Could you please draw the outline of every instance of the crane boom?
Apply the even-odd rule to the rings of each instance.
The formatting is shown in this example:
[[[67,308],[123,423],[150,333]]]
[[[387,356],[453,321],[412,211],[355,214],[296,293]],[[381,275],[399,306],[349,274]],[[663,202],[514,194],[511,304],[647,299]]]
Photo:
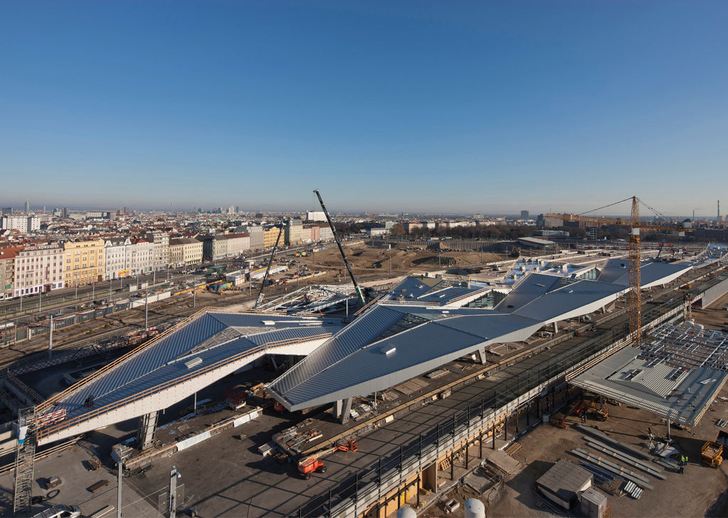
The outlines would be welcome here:
[[[283,228],[281,226],[274,246],[271,253],[261,286],[260,290],[253,309],[257,309],[263,298],[263,291],[271,268],[274,255],[279,244],[280,239],[283,232]],[[250,274],[252,276],[252,268]]]
[[[316,195],[324,213],[336,243],[342,256],[343,260],[353,284],[358,298],[361,305],[365,306],[365,299],[363,293],[356,280],[351,267],[347,259],[340,240],[336,232],[335,228],[321,196],[318,190],[314,189],[313,191]]]
[[[629,257],[629,283],[630,291],[628,296],[629,304],[630,335],[637,346],[641,343],[642,329],[642,318],[641,311],[642,307],[641,296],[641,240],[640,229],[671,231],[692,231],[692,229],[640,223],[639,208],[639,199],[634,195],[631,199],[632,203],[630,219],[620,218],[599,217],[569,214],[556,214],[550,213],[545,215],[546,218],[559,219],[563,221],[575,221],[597,226],[607,225],[630,226]]]

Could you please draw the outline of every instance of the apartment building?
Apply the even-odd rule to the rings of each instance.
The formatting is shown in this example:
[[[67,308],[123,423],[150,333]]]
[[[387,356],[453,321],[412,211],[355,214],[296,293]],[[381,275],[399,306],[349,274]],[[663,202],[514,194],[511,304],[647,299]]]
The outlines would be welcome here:
[[[285,243],[290,246],[299,245],[310,241],[310,232],[306,235],[304,235],[304,228],[300,219],[290,219],[285,228]]]
[[[169,236],[166,232],[158,231],[147,232],[145,236],[147,240],[153,243],[154,250],[153,269],[158,271],[166,269],[170,263],[170,259],[169,244],[170,240]]]
[[[127,237],[120,237],[105,240],[105,254],[104,279],[108,280],[115,279],[120,279],[129,276],[131,272],[127,255],[131,246],[131,240]]]
[[[22,247],[10,248],[0,249],[0,300],[2,300],[13,297],[14,271],[17,253],[22,250]]]
[[[203,261],[203,242],[192,238],[171,238],[169,244],[170,264],[174,266],[189,265],[200,263]]]
[[[35,216],[13,215],[4,215],[0,221],[2,225],[2,229],[8,230],[11,229],[16,230],[22,233],[29,233],[40,229],[40,219]]]
[[[264,232],[262,226],[247,226],[243,228],[248,235],[249,235],[250,239],[250,248],[254,250],[258,250],[264,248]]]
[[[68,241],[64,243],[64,280],[65,286],[70,287],[79,286],[97,282],[103,280],[104,274],[105,243],[103,239],[94,239],[96,240],[74,241]]]
[[[138,240],[133,240],[131,245],[127,250],[127,267],[131,275],[136,275],[150,273],[154,270],[155,256],[154,244],[145,240],[140,239]]]
[[[268,228],[264,228],[263,234],[264,240],[263,244],[264,248],[269,248],[274,246],[278,237],[279,233],[283,230],[275,226]],[[281,246],[284,242],[284,235],[282,235],[279,244]]]
[[[246,233],[241,233],[237,234],[226,234],[222,236],[217,236],[227,240],[227,257],[239,257],[250,249],[250,236]]]
[[[35,246],[30,246],[18,251],[15,259],[13,285],[13,296],[23,296],[45,292],[64,287],[64,249],[56,244],[46,244]]]

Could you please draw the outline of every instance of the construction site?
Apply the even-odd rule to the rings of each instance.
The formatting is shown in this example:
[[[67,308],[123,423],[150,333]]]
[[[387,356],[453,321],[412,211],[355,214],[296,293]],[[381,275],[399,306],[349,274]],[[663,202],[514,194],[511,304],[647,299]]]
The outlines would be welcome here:
[[[81,354],[71,338],[52,362],[42,354],[6,362],[3,397],[18,419],[3,431],[4,466],[0,471],[3,510],[28,517],[56,505],[87,516],[296,516],[387,517],[409,510],[421,516],[463,516],[469,499],[480,501],[487,516],[608,516],[725,515],[727,488],[723,452],[728,433],[728,312],[728,247],[696,247],[678,259],[665,260],[659,251],[641,251],[637,199],[633,199],[631,246],[579,254],[566,250],[518,257],[479,250],[448,250],[445,246],[381,248],[356,242],[286,259],[296,273],[263,294],[276,250],[272,253],[257,297],[242,290],[223,296],[201,293],[199,309],[186,298],[184,311],[170,311],[170,322],[136,342]],[[299,271],[327,272],[300,285]]]

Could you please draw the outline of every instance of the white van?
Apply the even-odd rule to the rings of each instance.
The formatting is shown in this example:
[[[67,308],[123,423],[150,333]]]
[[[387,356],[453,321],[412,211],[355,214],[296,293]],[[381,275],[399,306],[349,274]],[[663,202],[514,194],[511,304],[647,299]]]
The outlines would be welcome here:
[[[79,518],[81,515],[81,509],[77,506],[55,505],[54,506],[32,516],[32,518]]]

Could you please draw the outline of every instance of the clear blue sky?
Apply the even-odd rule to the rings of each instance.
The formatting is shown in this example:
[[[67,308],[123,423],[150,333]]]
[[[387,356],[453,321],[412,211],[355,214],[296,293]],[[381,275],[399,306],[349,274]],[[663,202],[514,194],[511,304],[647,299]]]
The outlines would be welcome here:
[[[314,209],[313,188],[318,188],[333,211],[507,212],[583,211],[635,194],[665,214],[712,216],[722,195],[728,213],[728,3],[724,1],[452,1],[137,1],[44,2],[21,0],[0,3],[0,204],[64,206],[185,208],[238,205],[244,209]]]

